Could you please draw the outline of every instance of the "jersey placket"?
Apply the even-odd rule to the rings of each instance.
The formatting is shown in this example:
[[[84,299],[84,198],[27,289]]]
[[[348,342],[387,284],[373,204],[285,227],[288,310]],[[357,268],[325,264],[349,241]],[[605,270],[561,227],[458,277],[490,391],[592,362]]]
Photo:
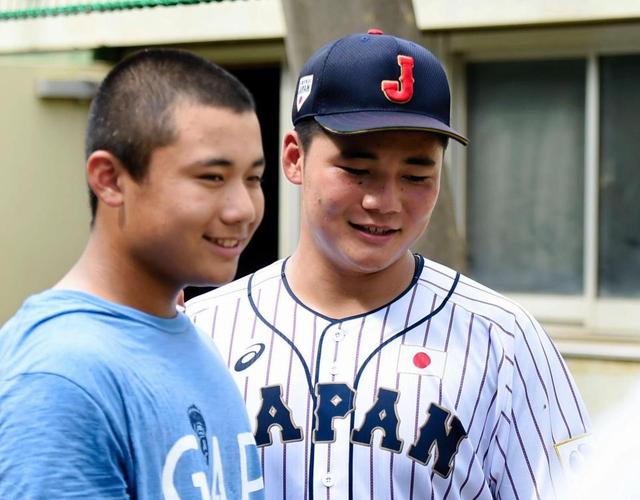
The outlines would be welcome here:
[[[348,394],[352,385],[352,368],[353,362],[352,353],[355,349],[355,337],[343,323],[337,322],[329,325],[323,333],[318,347],[320,351],[317,382],[317,386],[327,385],[327,393],[331,393],[331,386],[339,387],[338,391],[324,400],[316,387],[316,430],[320,424],[319,420],[327,413],[318,407],[327,408],[332,412],[354,404]],[[314,473],[314,498],[321,499],[342,498],[349,489],[349,477],[347,464],[348,450],[349,419],[347,414],[343,416],[337,415],[331,419],[330,425],[333,432],[331,441],[327,440],[327,436],[314,434],[313,438],[315,450],[313,467]],[[329,423],[325,415],[323,424]]]

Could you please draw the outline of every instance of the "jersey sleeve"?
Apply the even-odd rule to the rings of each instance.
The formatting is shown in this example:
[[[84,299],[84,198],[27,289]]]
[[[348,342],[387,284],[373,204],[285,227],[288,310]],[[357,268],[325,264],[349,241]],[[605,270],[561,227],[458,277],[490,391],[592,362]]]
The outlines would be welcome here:
[[[39,373],[21,375],[10,380],[0,382],[0,498],[95,498],[114,499],[129,498],[126,485],[125,453],[105,414],[93,398],[82,388],[65,378],[57,375]]]
[[[509,422],[508,442],[498,443],[499,452],[503,455],[505,467],[499,487],[499,498],[506,499],[527,498],[544,500],[558,498],[564,483],[572,473],[570,461],[565,459],[573,453],[579,453],[581,445],[588,440],[589,422],[586,410],[575,383],[560,354],[547,334],[537,322],[527,315],[516,317],[515,330],[512,381],[507,390],[511,392],[511,406],[506,416]]]

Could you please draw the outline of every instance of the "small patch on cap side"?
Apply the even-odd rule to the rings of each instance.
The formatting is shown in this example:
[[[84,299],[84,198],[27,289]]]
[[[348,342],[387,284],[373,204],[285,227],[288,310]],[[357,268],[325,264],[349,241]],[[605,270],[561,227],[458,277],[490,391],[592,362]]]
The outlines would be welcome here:
[[[306,100],[310,95],[313,83],[313,74],[301,77],[299,81],[296,99],[296,105],[298,112]]]

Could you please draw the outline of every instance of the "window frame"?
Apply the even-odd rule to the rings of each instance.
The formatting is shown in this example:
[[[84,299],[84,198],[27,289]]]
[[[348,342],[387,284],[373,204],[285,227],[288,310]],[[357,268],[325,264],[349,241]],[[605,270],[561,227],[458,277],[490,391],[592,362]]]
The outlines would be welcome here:
[[[527,308],[557,338],[573,341],[570,352],[591,357],[594,353],[593,342],[611,342],[608,356],[625,357],[625,340],[640,341],[640,299],[608,298],[598,297],[598,234],[599,222],[598,199],[600,131],[599,58],[605,56],[640,54],[640,23],[613,25],[518,29],[453,33],[438,43],[446,46],[445,61],[452,76],[454,125],[466,130],[468,111],[466,99],[466,67],[467,63],[580,58],[586,60],[585,106],[584,251],[583,255],[584,289],[581,295],[566,296],[539,294],[506,294]],[[467,234],[467,154],[465,148],[452,148],[448,161],[452,172],[451,181],[458,225],[463,234]]]

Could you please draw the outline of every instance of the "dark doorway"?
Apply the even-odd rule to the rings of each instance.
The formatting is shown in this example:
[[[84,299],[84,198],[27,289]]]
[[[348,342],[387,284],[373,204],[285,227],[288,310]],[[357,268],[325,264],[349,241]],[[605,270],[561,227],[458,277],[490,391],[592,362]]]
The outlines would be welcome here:
[[[281,70],[279,66],[267,66],[269,67],[225,68],[235,75],[251,92],[255,98],[258,118],[261,126],[264,152],[267,166],[265,172],[263,184],[263,189],[265,197],[265,213],[263,221],[250,243],[241,256],[236,279],[244,276],[275,261],[278,256],[278,211],[279,203],[278,190],[279,164],[279,142],[280,82]],[[187,300],[212,289],[212,287],[188,287],[185,291],[185,296]]]

